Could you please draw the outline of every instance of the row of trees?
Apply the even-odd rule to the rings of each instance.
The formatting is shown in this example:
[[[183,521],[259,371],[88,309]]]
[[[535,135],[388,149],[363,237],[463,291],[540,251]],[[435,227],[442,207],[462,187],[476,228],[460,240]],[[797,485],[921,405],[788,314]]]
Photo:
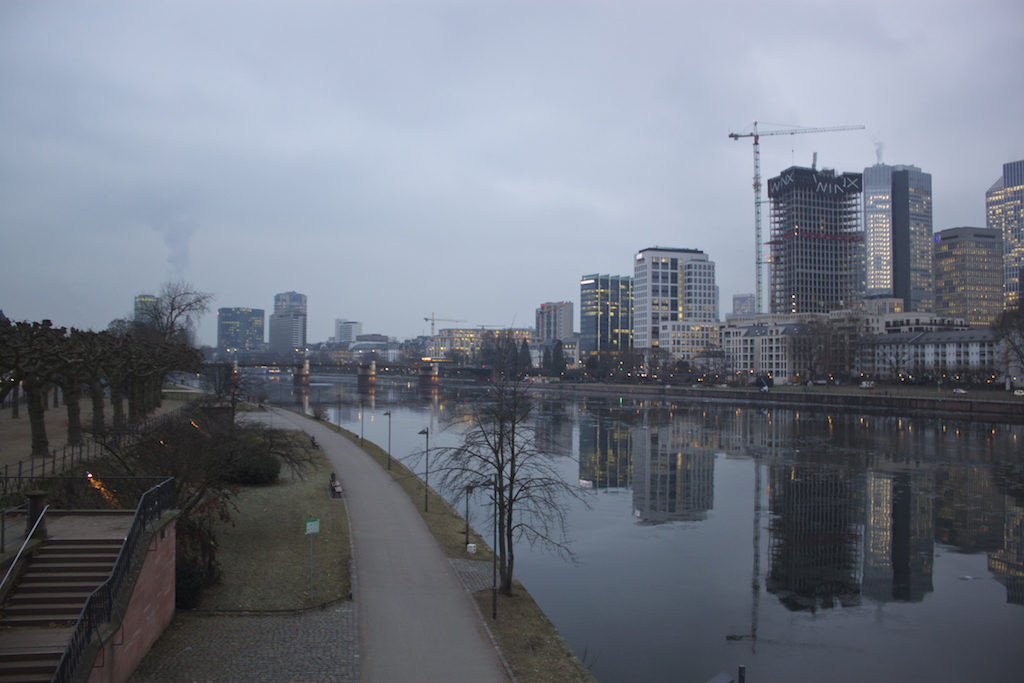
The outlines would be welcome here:
[[[195,372],[201,365],[201,355],[190,343],[191,331],[198,318],[208,307],[211,295],[195,291],[187,282],[166,284],[157,298],[148,305],[139,320],[118,319],[102,332],[55,327],[49,319],[38,322],[14,322],[0,317],[0,402],[10,397],[13,417],[19,415],[22,392],[26,403],[32,434],[32,456],[47,455],[49,446],[44,420],[48,393],[60,391],[67,411],[67,443],[79,445],[84,437],[80,417],[80,401],[87,396],[92,406],[91,433],[102,435],[108,428],[104,412],[105,398],[109,395],[112,412],[111,429],[121,429],[127,422],[140,420],[160,405],[161,387],[168,374],[177,370]]]

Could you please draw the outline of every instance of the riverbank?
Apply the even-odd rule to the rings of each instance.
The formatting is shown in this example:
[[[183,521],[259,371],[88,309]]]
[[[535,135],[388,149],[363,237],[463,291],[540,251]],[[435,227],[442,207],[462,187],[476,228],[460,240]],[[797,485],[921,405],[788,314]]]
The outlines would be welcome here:
[[[755,388],[689,387],[656,384],[540,383],[531,385],[531,390],[538,393],[569,393],[580,396],[627,397],[634,399],[654,399],[672,402],[717,402],[747,407],[809,408],[819,410],[916,417],[943,417],[969,421],[1014,424],[1024,424],[1024,398],[1010,396],[1005,400],[967,395],[947,395],[928,396],[923,389],[887,388],[863,390],[832,387],[780,387],[762,391]]]

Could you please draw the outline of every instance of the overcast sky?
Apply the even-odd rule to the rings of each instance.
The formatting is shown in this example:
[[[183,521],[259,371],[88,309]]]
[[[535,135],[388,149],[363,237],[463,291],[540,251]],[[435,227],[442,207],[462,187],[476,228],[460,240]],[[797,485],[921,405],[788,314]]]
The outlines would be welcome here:
[[[0,307],[9,318],[96,329],[130,313],[134,295],[182,278],[216,298],[199,331],[201,343],[215,344],[215,308],[242,306],[272,310],[274,293],[294,290],[309,295],[309,341],[326,341],[337,317],[363,321],[363,330],[402,338],[430,332],[427,316],[464,320],[439,326],[532,325],[540,302],[570,300],[578,307],[581,274],[631,274],[634,252],[649,246],[699,248],[716,262],[722,314],[730,312],[732,294],[753,291],[752,140],[730,141],[729,131],[794,127],[865,124],[865,131],[762,138],[763,178],[797,163],[857,172],[874,163],[915,164],[933,175],[934,229],[984,224],[984,191],[999,177],[1003,163],[1024,158],[1024,3],[1014,1],[608,2],[22,2],[0,2],[0,252],[4,257]]]

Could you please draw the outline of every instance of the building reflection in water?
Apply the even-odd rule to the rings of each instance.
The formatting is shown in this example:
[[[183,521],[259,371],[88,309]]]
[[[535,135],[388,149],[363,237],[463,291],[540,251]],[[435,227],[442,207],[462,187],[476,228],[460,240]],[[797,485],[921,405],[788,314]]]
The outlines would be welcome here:
[[[672,521],[699,521],[707,518],[707,513],[713,508],[714,494],[714,452],[691,441],[692,434],[676,421],[660,427],[640,427],[635,429],[633,460],[634,466],[633,497],[634,515],[647,523],[657,524]]]
[[[801,411],[732,408],[707,404],[683,406],[656,402],[550,398],[537,402],[537,444],[553,454],[578,454],[578,484],[601,491],[632,491],[634,515],[643,523],[698,523],[707,518],[715,503],[715,467],[723,457],[749,459],[756,469],[754,536],[759,534],[761,494],[767,501],[767,570],[760,576],[760,543],[755,539],[755,602],[761,585],[791,610],[809,610],[859,604],[862,600],[919,602],[932,593],[936,542],[965,553],[987,553],[989,570],[1006,588],[1007,602],[1024,605],[1024,469],[1016,459],[1024,429],[1018,426],[959,424],[948,420],[824,414]],[[465,396],[419,393],[386,385],[385,405],[396,402],[446,415],[448,420],[468,419],[471,403]],[[353,392],[332,388],[319,400],[337,404],[331,418],[358,421],[359,399]],[[307,387],[300,387],[291,397],[304,405],[311,403]]]
[[[924,475],[918,472],[886,472],[870,471],[866,473],[865,499],[864,555],[862,588],[863,594],[880,602],[895,600],[917,602],[932,590],[932,572],[934,560],[934,532],[932,500]]]
[[[974,425],[951,427],[938,420],[910,420],[886,417],[832,416],[802,412],[636,404],[602,406],[580,411],[578,421],[579,484],[597,489],[632,489],[634,514],[642,523],[699,522],[713,509],[716,457],[753,457],[768,474],[764,486],[769,508],[766,589],[791,610],[809,610],[861,604],[864,597],[876,602],[920,602],[932,591],[936,541],[962,552],[988,552],[990,570],[1007,588],[1007,601],[1024,604],[1024,509],[991,474],[1016,440],[1015,428]]]

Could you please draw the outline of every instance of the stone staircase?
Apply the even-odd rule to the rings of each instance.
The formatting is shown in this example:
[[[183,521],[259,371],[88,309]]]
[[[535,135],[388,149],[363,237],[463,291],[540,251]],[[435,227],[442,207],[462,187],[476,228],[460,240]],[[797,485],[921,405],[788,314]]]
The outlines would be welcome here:
[[[4,605],[0,619],[0,683],[11,681],[49,681],[58,665],[73,627],[89,595],[108,578],[121,546],[121,539],[94,539],[52,538],[47,540],[34,552]]]

